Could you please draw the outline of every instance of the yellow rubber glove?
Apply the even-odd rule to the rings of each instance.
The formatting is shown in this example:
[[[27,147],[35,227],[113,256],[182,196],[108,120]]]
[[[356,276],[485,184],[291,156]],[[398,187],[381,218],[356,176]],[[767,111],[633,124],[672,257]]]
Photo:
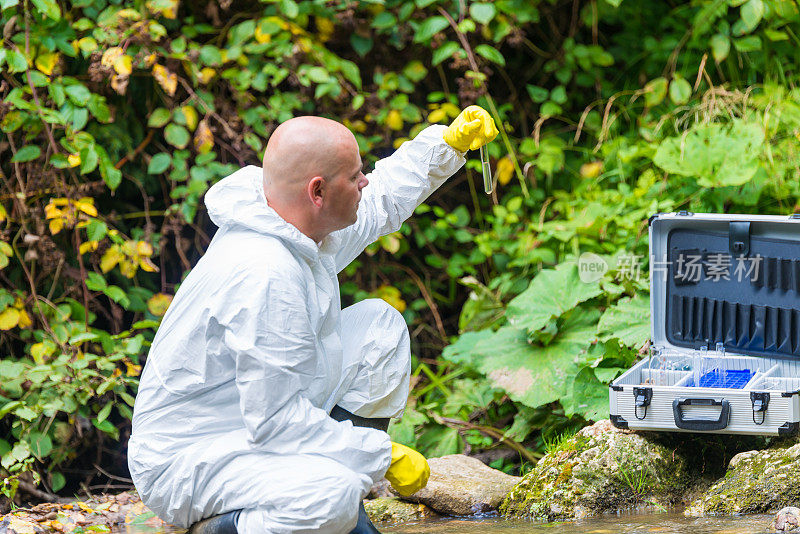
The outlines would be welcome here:
[[[392,442],[391,464],[385,475],[385,477],[390,483],[393,488],[402,496],[406,497],[411,495],[426,486],[430,472],[429,466],[424,456],[418,452],[410,448],[400,444]]]
[[[471,105],[464,109],[453,122],[444,132],[443,138],[450,146],[462,152],[469,150],[475,150],[492,141],[499,133],[491,116],[487,111],[476,105]]]

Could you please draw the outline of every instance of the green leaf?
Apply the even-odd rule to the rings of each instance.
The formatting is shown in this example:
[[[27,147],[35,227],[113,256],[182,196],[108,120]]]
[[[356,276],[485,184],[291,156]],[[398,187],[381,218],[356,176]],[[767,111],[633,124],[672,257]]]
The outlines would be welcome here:
[[[82,148],[79,153],[81,160],[80,170],[81,174],[87,174],[95,170],[98,164],[98,155],[93,144]]]
[[[86,285],[89,290],[94,291],[104,291],[107,287],[107,283],[104,277],[98,273],[94,272],[89,272],[87,276]]]
[[[107,296],[124,307],[126,307],[130,304],[130,300],[125,293],[125,291],[119,287],[114,285],[110,285],[104,292]]]
[[[689,101],[692,93],[692,88],[688,81],[676,74],[676,77],[671,82],[669,86],[669,95],[672,102],[678,105],[682,105]]]
[[[54,20],[61,20],[61,12],[59,7],[55,0],[32,0],[33,5],[42,13],[48,17]]]
[[[657,150],[653,161],[657,166],[670,173],[697,178],[700,185],[704,187],[721,187],[742,185],[751,180],[760,167],[758,158],[764,141],[764,131],[760,125],[736,120],[729,124],[713,124],[697,125],[682,136],[669,138],[662,141]]]
[[[156,128],[161,127],[168,123],[171,117],[170,111],[164,108],[156,108],[151,114],[148,120],[148,127],[154,127]]]
[[[189,132],[182,126],[170,123],[172,124],[167,125],[165,129],[165,137],[166,141],[177,148],[182,149],[188,145],[191,137]]]
[[[79,106],[86,106],[91,96],[91,93],[88,88],[81,84],[74,84],[65,87],[65,91],[70,100],[75,104]]]
[[[415,43],[425,42],[431,39],[435,35],[445,29],[449,24],[446,18],[441,16],[435,16],[426,19],[425,21],[420,24],[415,33],[414,40]]]
[[[97,120],[104,123],[107,123],[111,121],[111,112],[105,101],[105,98],[99,95],[92,94],[87,104],[88,109]]]
[[[542,103],[546,101],[549,96],[549,92],[546,88],[528,84],[526,88],[531,99],[536,103]]]
[[[752,32],[759,24],[764,14],[764,5],[762,0],[749,0],[744,4],[743,4],[740,10],[741,21],[743,22],[740,35],[743,34]]]
[[[567,95],[565,87],[563,85],[559,85],[552,90],[550,94],[550,99],[554,102],[560,105],[565,104],[567,100]]]
[[[480,372],[484,373],[495,387],[501,388],[514,400],[531,407],[536,407],[562,398],[567,392],[568,385],[581,368],[589,364],[593,358],[586,350],[595,339],[596,323],[600,315],[598,311],[577,308],[568,314],[554,340],[545,347],[529,344],[526,332],[513,327],[500,328],[492,337],[478,342],[472,352],[472,358]]]
[[[8,65],[10,73],[15,73],[27,71],[28,65],[24,55],[17,52],[10,50],[6,50],[6,64]]]
[[[92,332],[81,332],[71,337],[68,341],[70,345],[76,345],[84,343],[84,342],[93,341],[99,338],[99,334]]]
[[[576,375],[569,388],[569,392],[560,401],[564,409],[564,414],[568,417],[577,414],[590,421],[597,421],[607,418],[609,413],[609,406],[608,385],[602,383],[598,380],[590,367],[585,367]]]
[[[509,302],[506,313],[510,323],[514,326],[532,333],[542,328],[551,320],[559,317],[579,304],[603,293],[598,282],[585,283],[580,280],[577,265],[573,263],[565,263],[557,266],[555,270],[549,269],[542,270],[532,281],[526,290]]]
[[[30,145],[26,145],[18,150],[16,154],[11,158],[11,162],[26,162],[31,161],[36,159],[40,156],[41,152],[40,148],[38,146]]]
[[[27,421],[33,421],[39,415],[35,411],[31,409],[26,406],[21,407],[14,410],[14,414],[18,417]]]
[[[217,47],[210,45],[204,45],[200,50],[199,58],[204,64],[212,66],[217,66],[222,64],[223,60],[222,55],[220,51]]]
[[[743,52],[750,52],[757,51],[762,49],[762,42],[759,36],[755,35],[751,35],[746,37],[741,38],[734,41],[734,46],[738,51]]]
[[[505,60],[502,54],[497,50],[491,46],[486,44],[480,44],[474,48],[476,53],[489,60],[497,64],[504,66],[505,64]]]
[[[461,49],[460,44],[450,41],[448,41],[433,51],[432,56],[432,65],[435,66],[439,64],[445,60],[450,58],[456,51]]]
[[[172,159],[170,155],[162,152],[152,157],[148,165],[147,172],[149,174],[160,174],[167,170],[170,166],[172,162]]]
[[[363,57],[372,50],[373,46],[373,42],[371,38],[365,37],[355,34],[351,34],[350,39],[350,43],[354,51],[359,54],[359,56]]]
[[[469,9],[471,17],[476,21],[482,24],[487,24],[496,16],[496,7],[491,3],[472,3]]]
[[[51,481],[50,485],[53,492],[57,492],[61,490],[66,485],[66,481],[65,477],[62,473],[58,472],[52,472],[50,476],[51,476]]]
[[[722,34],[716,34],[710,38],[710,45],[712,49],[712,54],[716,63],[718,63],[725,60],[729,55],[731,43],[729,38]]]
[[[24,402],[20,401],[11,401],[0,407],[0,419],[2,419],[5,415],[18,408],[24,406]]]
[[[15,6],[19,4],[19,0],[0,0],[0,10],[4,10],[11,7]]]
[[[600,339],[604,341],[613,338],[618,338],[626,345],[639,348],[651,336],[650,317],[650,302],[649,297],[638,294],[634,298],[627,297],[620,300],[613,306],[607,308],[600,319],[597,329]]]
[[[648,107],[652,107],[662,102],[666,96],[667,90],[667,78],[659,77],[646,84],[644,88],[645,94],[645,102]]]
[[[372,21],[371,26],[376,29],[386,29],[394,27],[397,23],[397,19],[391,12],[383,11],[376,16]]]
[[[96,419],[98,423],[101,423],[107,419],[110,413],[113,406],[113,402],[108,402],[100,411],[97,415]]]
[[[108,229],[107,225],[102,221],[96,218],[92,218],[86,228],[87,234],[88,239],[92,241],[98,241],[107,235]]]
[[[27,439],[29,443],[31,451],[37,459],[41,460],[49,455],[53,448],[52,441],[48,435],[37,432],[31,432]]]
[[[299,7],[297,3],[293,0],[280,0],[281,7],[281,11],[290,19],[296,18],[299,14]]]

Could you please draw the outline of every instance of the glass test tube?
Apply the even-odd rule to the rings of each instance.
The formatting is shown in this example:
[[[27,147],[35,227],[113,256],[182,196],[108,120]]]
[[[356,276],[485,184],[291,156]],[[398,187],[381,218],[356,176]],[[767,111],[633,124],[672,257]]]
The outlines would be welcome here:
[[[484,146],[481,146],[479,150],[480,154],[481,163],[484,186],[485,194],[491,194],[493,190],[493,185],[490,165],[488,157],[488,153]]]

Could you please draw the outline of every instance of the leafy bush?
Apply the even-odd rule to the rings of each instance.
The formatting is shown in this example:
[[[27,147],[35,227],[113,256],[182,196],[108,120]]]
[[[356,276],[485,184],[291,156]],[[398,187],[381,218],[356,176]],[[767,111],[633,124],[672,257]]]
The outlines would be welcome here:
[[[346,123],[372,162],[430,123],[447,123],[467,104],[478,103],[493,113],[504,132],[489,148],[498,185],[492,198],[479,194],[478,163],[474,158],[395,234],[384,237],[346,270],[341,280],[346,303],[371,295],[383,297],[402,310],[411,328],[415,356],[414,395],[406,417],[391,428],[395,436],[432,454],[464,450],[492,455],[503,440],[518,460],[499,455],[496,465],[535,461],[535,450],[604,410],[604,384],[633,360],[645,337],[646,279],[620,276],[621,266],[590,285],[577,282],[569,262],[590,251],[614,265],[622,257],[646,256],[646,219],[655,212],[676,209],[787,213],[797,206],[798,131],[800,127],[798,8],[791,0],[705,0],[677,3],[606,0],[585,3],[511,0],[466,3],[447,0],[348,2],[313,0],[182,2],[175,0],[0,0],[3,45],[0,49],[0,171],[5,191],[0,196],[0,328],[3,332],[0,368],[0,462],[7,497],[41,479],[45,491],[70,491],[106,479],[95,466],[124,475],[123,446],[106,444],[126,437],[138,373],[153,333],[183,276],[203,251],[213,230],[199,200],[211,184],[244,164],[257,164],[266,139],[279,122],[300,114],[325,114]],[[461,332],[442,360],[440,352]]]

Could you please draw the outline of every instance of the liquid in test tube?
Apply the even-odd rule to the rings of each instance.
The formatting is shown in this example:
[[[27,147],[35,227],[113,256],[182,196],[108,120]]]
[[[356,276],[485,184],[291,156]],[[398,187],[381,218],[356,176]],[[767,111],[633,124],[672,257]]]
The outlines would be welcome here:
[[[493,185],[490,165],[488,157],[488,153],[484,146],[481,146],[479,150],[480,154],[481,163],[484,186],[485,194],[491,194],[493,190]]]

